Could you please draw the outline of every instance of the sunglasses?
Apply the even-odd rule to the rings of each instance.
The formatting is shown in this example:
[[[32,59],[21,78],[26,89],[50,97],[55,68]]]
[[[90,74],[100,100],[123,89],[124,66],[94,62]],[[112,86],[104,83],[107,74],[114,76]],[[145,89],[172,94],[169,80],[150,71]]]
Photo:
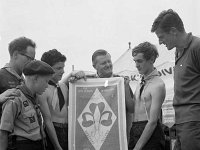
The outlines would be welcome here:
[[[34,58],[23,53],[20,53],[20,55],[22,55],[26,57],[30,60],[36,60]]]

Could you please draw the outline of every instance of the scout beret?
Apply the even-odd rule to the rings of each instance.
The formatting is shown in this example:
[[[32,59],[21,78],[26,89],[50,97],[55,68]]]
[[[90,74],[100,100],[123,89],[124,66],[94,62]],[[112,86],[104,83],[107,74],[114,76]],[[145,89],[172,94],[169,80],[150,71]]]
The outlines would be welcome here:
[[[26,64],[23,70],[24,75],[49,75],[54,74],[54,71],[52,67],[46,63],[42,61],[36,60],[31,61],[30,63]]]

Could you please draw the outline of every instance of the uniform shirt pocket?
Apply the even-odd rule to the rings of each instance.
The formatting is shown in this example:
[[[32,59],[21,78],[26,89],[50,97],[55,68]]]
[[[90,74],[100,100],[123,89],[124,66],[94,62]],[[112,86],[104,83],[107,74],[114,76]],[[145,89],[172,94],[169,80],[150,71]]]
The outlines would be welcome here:
[[[25,123],[28,128],[28,130],[32,130],[39,127],[37,116],[37,115],[34,109],[30,109],[30,110],[25,111],[22,115]]]

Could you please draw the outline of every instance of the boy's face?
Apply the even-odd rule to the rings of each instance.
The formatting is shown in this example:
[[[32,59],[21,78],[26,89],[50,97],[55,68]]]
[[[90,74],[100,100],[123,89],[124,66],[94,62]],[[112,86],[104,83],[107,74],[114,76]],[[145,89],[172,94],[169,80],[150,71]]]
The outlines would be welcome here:
[[[53,68],[55,72],[52,77],[52,80],[56,83],[61,80],[64,73],[65,62],[59,62],[55,64],[51,67]]]
[[[34,85],[36,94],[40,95],[45,91],[48,86],[48,83],[49,81],[52,77],[52,75],[44,76],[38,76],[40,75],[36,76]]]
[[[135,60],[136,68],[137,68],[139,73],[143,75],[147,75],[148,74],[150,69],[152,68],[152,63],[153,65],[152,60],[146,60],[143,55],[143,53],[140,53],[136,54],[133,58],[134,62]]]

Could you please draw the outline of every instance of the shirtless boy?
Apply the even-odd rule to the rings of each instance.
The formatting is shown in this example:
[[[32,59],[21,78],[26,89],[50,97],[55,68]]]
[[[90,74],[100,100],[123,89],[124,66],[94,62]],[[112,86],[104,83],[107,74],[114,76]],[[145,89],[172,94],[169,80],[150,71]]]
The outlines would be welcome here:
[[[131,131],[130,130],[129,150],[147,150],[151,149],[158,150],[162,150],[164,147],[164,134],[161,127],[159,120],[161,109],[162,104],[164,100],[166,91],[165,90],[165,84],[159,76],[158,71],[155,69],[154,64],[155,61],[158,56],[157,50],[155,46],[148,42],[144,42],[135,47],[132,52],[133,59],[139,72],[142,76],[141,82],[137,87],[135,93],[135,100],[129,103],[128,111],[133,112],[133,121]]]

